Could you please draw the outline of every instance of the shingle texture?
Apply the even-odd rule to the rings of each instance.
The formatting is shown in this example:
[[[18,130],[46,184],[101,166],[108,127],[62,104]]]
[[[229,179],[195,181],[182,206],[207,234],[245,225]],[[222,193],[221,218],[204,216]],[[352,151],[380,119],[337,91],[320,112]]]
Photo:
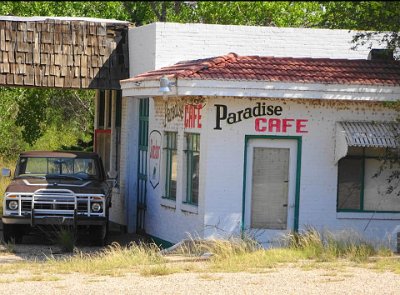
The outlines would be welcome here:
[[[339,59],[313,58],[294,58],[272,57],[250,56],[239,56],[235,53],[231,53],[223,56],[180,62],[172,66],[162,68],[158,70],[147,72],[123,81],[134,81],[153,80],[158,79],[165,75],[169,78],[211,80],[243,80],[277,82],[315,83],[332,84],[388,85],[393,86],[400,85],[400,61],[392,61],[355,60]]]

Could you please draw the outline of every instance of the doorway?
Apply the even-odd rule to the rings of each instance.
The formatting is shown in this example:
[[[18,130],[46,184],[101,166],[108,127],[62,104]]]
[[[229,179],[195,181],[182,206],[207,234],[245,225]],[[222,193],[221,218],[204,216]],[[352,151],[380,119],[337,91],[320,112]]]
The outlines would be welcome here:
[[[243,224],[243,230],[256,239],[266,247],[276,245],[281,242],[281,237],[289,232],[296,231],[298,227],[299,172],[301,143],[300,138],[295,137],[291,138],[289,137],[285,138],[273,137],[267,138],[251,137],[246,139],[244,197]]]

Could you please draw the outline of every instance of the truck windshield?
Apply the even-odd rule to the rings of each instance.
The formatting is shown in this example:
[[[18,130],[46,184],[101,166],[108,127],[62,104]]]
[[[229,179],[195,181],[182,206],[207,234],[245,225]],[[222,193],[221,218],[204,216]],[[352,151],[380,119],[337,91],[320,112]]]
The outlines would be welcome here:
[[[60,177],[76,179],[95,179],[99,178],[98,167],[95,159],[89,158],[64,158],[42,157],[21,157],[16,172],[16,177],[35,177],[35,176],[48,178],[55,177]]]

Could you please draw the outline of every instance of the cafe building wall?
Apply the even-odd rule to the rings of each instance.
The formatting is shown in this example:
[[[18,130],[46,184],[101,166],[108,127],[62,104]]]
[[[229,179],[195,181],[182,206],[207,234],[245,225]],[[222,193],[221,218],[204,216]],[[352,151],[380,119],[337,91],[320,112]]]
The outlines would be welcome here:
[[[150,108],[149,137],[159,139],[159,175],[156,182],[148,187],[148,208],[146,216],[146,232],[150,235],[172,243],[191,237],[209,238],[239,235],[243,232],[255,237],[265,245],[276,242],[279,237],[291,230],[303,230],[311,226],[322,231],[341,232],[346,235],[357,233],[372,241],[388,243],[395,247],[396,235],[399,230],[399,214],[392,212],[340,212],[337,205],[338,197],[338,165],[335,155],[338,122],[349,121],[374,121],[385,122],[394,120],[398,114],[380,102],[330,101],[296,99],[292,100],[282,99],[211,97],[170,98],[166,101],[159,97],[152,100]],[[288,199],[283,201],[277,200],[272,212],[261,202],[253,199],[253,203],[258,202],[256,207],[250,204],[251,195],[250,188],[256,191],[255,171],[257,162],[262,163],[267,152],[287,162],[282,176],[287,184]],[[197,133],[200,137],[199,158],[199,188],[196,204],[187,201],[187,134]],[[176,192],[175,199],[168,198],[166,191],[167,156],[165,143],[167,132],[177,132],[176,158]],[[264,179],[271,178],[273,183],[281,172],[279,162],[267,163],[270,168],[260,174]],[[275,222],[273,230],[251,230],[257,222]],[[387,184],[380,179],[379,190],[384,191]],[[255,217],[267,214],[272,215],[271,220]],[[152,166],[150,158],[150,171]]]
[[[296,187],[288,179],[288,188],[298,203],[282,203],[283,208],[297,212],[289,222],[300,229],[310,225],[320,228],[365,230],[365,235],[372,236],[379,230],[378,238],[393,236],[398,216],[392,213],[348,212],[337,212],[336,208],[338,173],[335,140],[339,120],[393,120],[394,112],[376,101],[399,99],[396,95],[380,99],[374,89],[369,97],[350,93],[339,98],[341,92],[358,88],[351,85],[334,85],[324,94],[325,86],[317,85],[306,95],[302,85],[285,88],[280,85],[271,91],[262,88],[256,96],[244,88],[233,86],[236,93],[220,91],[221,81],[198,81],[190,85],[181,80],[177,83],[182,92],[174,91],[163,98],[158,89],[160,85],[159,77],[153,81],[123,81],[120,176],[120,190],[124,205],[120,214],[126,218],[125,222],[129,232],[143,232],[173,244],[190,235],[205,237],[236,234],[247,229],[249,221],[245,202],[246,176],[248,151],[258,144],[252,136],[258,136],[269,148],[269,142],[275,143],[279,140],[289,152],[289,164],[296,162],[296,172],[285,176],[296,177]],[[129,30],[130,72],[132,79],[139,74],[173,64],[179,61],[215,56],[234,51],[246,55],[306,57],[315,58],[367,59],[370,50],[367,45],[358,47],[354,50],[352,40],[354,33],[344,30],[332,30],[211,25],[199,24],[156,23]],[[231,124],[221,121],[221,129],[214,129],[217,108],[214,104],[226,105],[230,112],[256,106],[257,102],[282,107],[280,118],[286,118],[285,133],[283,125],[265,131],[265,120],[259,120],[261,132],[255,130],[255,120],[250,118]],[[200,154],[199,177],[197,204],[187,200],[187,133],[199,134],[191,137],[192,143],[199,139]],[[171,166],[168,182],[176,179],[175,200],[165,193],[167,165]],[[195,120],[185,125],[185,106],[189,106],[187,111],[195,117],[199,109],[201,114],[200,124]],[[146,128],[148,146],[141,146],[140,131]],[[196,145],[194,151],[188,150],[196,164],[198,153]],[[151,141],[159,142],[158,159],[156,147],[152,152]],[[381,44],[373,41],[373,48],[382,48]],[[299,142],[301,146],[300,156],[292,158],[292,154],[299,153]],[[295,125],[299,123],[299,131],[308,131],[297,133]],[[142,109],[146,115],[141,122]],[[196,86],[207,91],[196,91]],[[167,157],[177,159],[175,163]],[[140,169],[149,170],[141,174]]]

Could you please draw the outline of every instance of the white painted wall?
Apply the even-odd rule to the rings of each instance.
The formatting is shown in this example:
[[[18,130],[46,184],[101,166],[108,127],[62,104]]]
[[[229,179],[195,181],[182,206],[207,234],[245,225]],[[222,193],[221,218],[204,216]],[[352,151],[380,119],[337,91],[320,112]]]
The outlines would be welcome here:
[[[232,52],[242,55],[255,55],[285,57],[307,57],[361,59],[367,59],[369,49],[365,46],[355,51],[351,49],[352,32],[341,30],[233,26],[195,24],[155,23],[129,30],[130,76],[173,64],[179,61],[222,55]],[[239,229],[241,217],[243,174],[244,134],[254,134],[254,128],[250,120],[226,127],[223,131],[213,130],[214,111],[211,105],[216,101],[229,103],[230,107],[240,109],[245,104],[255,103],[246,99],[231,99],[213,98],[207,101],[203,114],[203,127],[201,131],[201,153],[200,204],[196,210],[182,204],[183,188],[178,191],[176,203],[161,198],[163,182],[154,190],[149,184],[148,191],[146,221],[146,229],[147,233],[171,242],[176,242],[186,237],[187,233],[208,237],[235,232]],[[350,110],[344,109],[339,112],[326,101],[324,106],[314,106],[303,100],[286,102],[285,115],[297,117],[301,115],[310,119],[310,133],[303,137],[302,180],[300,214],[300,226],[312,224],[321,228],[343,229],[352,227],[361,230],[369,220],[351,218],[349,214],[336,214],[336,190],[337,168],[333,163],[334,133],[335,120],[357,119],[368,120],[389,118],[395,115],[391,112],[375,112],[369,108],[369,104],[352,106]],[[123,89],[124,102],[121,159],[121,205],[113,211],[115,216],[122,213],[132,232],[135,228],[137,165],[137,115],[136,98],[126,97],[129,89]],[[150,120],[149,133],[153,130],[179,130],[179,150],[183,145],[183,134],[182,121],[163,127],[163,100],[155,101],[150,98]],[[373,220],[366,231],[366,235],[380,237],[386,232],[393,230],[398,221],[383,221]],[[386,218],[391,216],[381,214],[373,218]],[[183,154],[178,169],[183,168]],[[374,48],[383,48],[377,44]],[[183,176],[181,172],[180,179],[182,183]]]
[[[164,190],[165,164],[161,166],[161,182],[155,190],[148,184],[148,207],[146,219],[146,232],[153,236],[175,243],[189,236],[210,238],[231,236],[240,233],[242,214],[245,135],[275,135],[302,136],[299,224],[300,230],[312,226],[320,230],[328,230],[336,233],[344,230],[347,235],[354,231],[374,242],[391,242],[390,246],[395,250],[396,244],[396,235],[400,228],[400,214],[378,213],[336,213],[337,187],[337,167],[334,157],[335,138],[336,134],[335,125],[337,121],[351,120],[372,121],[384,121],[393,120],[398,115],[392,110],[385,108],[380,103],[362,102],[350,102],[303,100],[220,98],[211,97],[205,100],[202,112],[202,129],[184,129],[183,120],[177,118],[164,125],[164,111],[166,102],[157,97],[150,106],[150,131],[178,131],[178,191],[176,201],[162,199]],[[283,107],[281,118],[308,119],[307,133],[298,134],[293,131],[285,133],[261,133],[254,130],[254,118],[230,125],[222,123],[222,130],[215,130],[215,104],[227,104],[230,111],[238,111],[247,107],[255,106],[257,102],[267,102],[267,105],[279,105]],[[185,155],[183,141],[183,132],[197,132],[201,134],[201,153],[199,206],[188,211],[187,206],[182,203],[185,197],[184,170]],[[175,103],[176,99],[168,101],[169,108]]]
[[[204,198],[202,199],[199,207],[189,205],[182,202],[185,200],[185,188],[183,184],[185,177],[184,173],[185,169],[184,136],[183,121],[176,119],[165,125],[165,101],[160,98],[150,101],[150,109],[149,134],[154,130],[160,131],[164,142],[164,131],[169,131],[178,132],[178,181],[177,192],[176,201],[163,199],[165,187],[165,178],[164,149],[161,158],[160,183],[154,189],[148,180],[147,185],[147,208],[145,225],[146,233],[170,242],[177,242],[190,236],[193,237],[203,236],[204,226],[203,218],[204,214]],[[200,183],[200,195],[204,188],[204,183]],[[205,173],[205,167],[200,166],[201,173]],[[175,103],[173,99],[169,103],[169,107]],[[202,130],[192,130],[198,133]]]
[[[154,24],[150,24],[145,26],[129,29],[128,34],[129,46],[128,44],[129,54],[129,72],[131,77],[144,72],[155,69],[156,65],[156,28]]]
[[[285,28],[250,26],[195,24],[161,23],[153,23],[148,25],[130,29],[129,34],[130,72],[131,77],[144,72],[173,64],[180,61],[223,55],[234,52],[240,55],[254,55],[284,57],[342,58],[347,59],[367,59],[370,50],[367,45],[361,46],[356,50],[350,49],[355,45],[351,41],[354,33],[347,30],[314,29],[300,28]],[[376,41],[373,48],[384,48]]]
[[[283,106],[282,118],[308,119],[308,133],[302,135],[302,154],[299,223],[301,230],[310,224],[318,229],[357,231],[369,239],[389,241],[387,237],[391,237],[391,246],[395,250],[395,235],[400,229],[400,214],[374,213],[340,213],[336,213],[337,185],[337,166],[334,160],[335,134],[335,122],[344,120],[379,121],[393,120],[398,114],[377,104],[364,102],[342,102],[302,101],[298,100],[288,101],[268,99],[266,104],[279,105]],[[202,131],[202,135],[208,143],[204,148],[207,154],[205,175],[201,175],[205,180],[205,188],[203,197],[205,201],[205,211],[204,224],[210,229],[206,232],[205,237],[226,236],[227,233],[239,232],[242,213],[242,199],[245,135],[300,135],[293,132],[276,134],[255,132],[254,119],[248,119],[236,124],[222,126],[223,130],[214,130],[215,124],[215,110],[214,103],[229,105],[229,111],[237,111],[256,104],[257,100],[227,98],[212,98],[207,101],[207,120]],[[211,226],[215,225],[214,230]]]

